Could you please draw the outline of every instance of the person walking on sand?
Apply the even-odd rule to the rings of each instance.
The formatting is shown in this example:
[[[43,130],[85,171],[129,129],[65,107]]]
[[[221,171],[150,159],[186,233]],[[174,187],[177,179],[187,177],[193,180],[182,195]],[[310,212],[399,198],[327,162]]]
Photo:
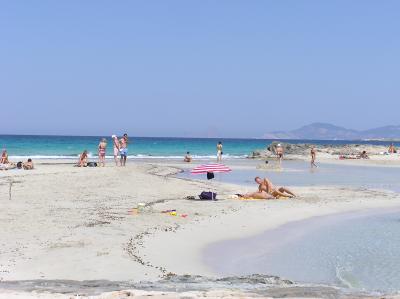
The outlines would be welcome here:
[[[114,160],[117,167],[118,165],[119,167],[119,161],[118,157],[120,150],[119,141],[117,136],[116,135],[112,135],[113,145]]]
[[[98,150],[99,164],[100,168],[102,165],[104,168],[105,164],[105,158],[106,154],[107,140],[104,138],[102,138],[98,146]]]
[[[311,167],[317,167],[316,163],[315,165],[316,157],[316,150],[314,146],[312,146],[311,149],[310,154],[311,152]]]
[[[120,153],[121,157],[120,162],[121,166],[125,166],[126,164],[127,157],[128,151],[128,134],[127,136],[126,132],[120,140]]]
[[[222,160],[223,150],[223,146],[221,141],[219,141],[217,145],[217,162],[221,162]]]

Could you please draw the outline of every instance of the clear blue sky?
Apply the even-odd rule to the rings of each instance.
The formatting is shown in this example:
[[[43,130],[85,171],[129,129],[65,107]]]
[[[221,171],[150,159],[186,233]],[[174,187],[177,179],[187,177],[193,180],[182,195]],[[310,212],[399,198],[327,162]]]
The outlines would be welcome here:
[[[328,122],[356,129],[363,129],[390,124],[400,124],[400,1],[303,1],[299,0],[285,1],[213,1],[163,1],[46,1],[0,1],[0,133],[101,135],[126,132],[138,136],[205,136],[212,133],[220,136],[257,137],[268,131],[292,129],[313,122]]]

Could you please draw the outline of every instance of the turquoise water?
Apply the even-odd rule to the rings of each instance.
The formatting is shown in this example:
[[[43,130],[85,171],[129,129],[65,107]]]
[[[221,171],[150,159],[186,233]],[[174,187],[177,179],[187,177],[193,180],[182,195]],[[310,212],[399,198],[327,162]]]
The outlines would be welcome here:
[[[351,289],[389,293],[400,291],[400,273],[399,269],[400,261],[400,208],[396,209],[353,213],[323,217],[319,217],[309,220],[292,223],[279,228],[251,238],[224,242],[215,244],[207,249],[205,256],[206,261],[219,275],[244,275],[253,273],[272,274],[299,282],[335,285]]]
[[[201,157],[210,158],[215,156],[217,142],[220,140],[224,143],[224,151],[225,157],[243,157],[249,154],[256,149],[262,149],[271,143],[272,140],[258,139],[220,139],[198,138],[168,138],[146,137],[130,137],[129,154],[131,158],[137,157],[180,158],[189,150],[194,157]],[[11,157],[16,156],[44,158],[70,158],[75,157],[81,153],[85,149],[89,151],[93,157],[97,155],[97,148],[100,138],[108,136],[40,136],[0,135],[0,147],[7,149]],[[347,141],[327,141],[293,140],[292,143],[336,144],[341,144],[350,143]],[[107,137],[109,144],[107,153],[108,157],[112,155],[111,138]],[[384,142],[371,142],[357,141],[357,143],[376,144],[382,144],[387,145],[390,143]]]

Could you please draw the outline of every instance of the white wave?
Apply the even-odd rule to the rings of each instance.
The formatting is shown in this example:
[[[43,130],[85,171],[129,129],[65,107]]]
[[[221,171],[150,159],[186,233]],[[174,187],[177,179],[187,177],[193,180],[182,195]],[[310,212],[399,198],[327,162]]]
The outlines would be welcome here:
[[[9,156],[10,161],[11,160],[15,160],[18,159],[22,160],[30,158],[33,159],[74,159],[74,160],[78,158],[79,156],[80,155],[74,156],[65,156],[59,155],[61,156],[55,155],[19,155],[17,156]]]
[[[62,155],[17,155],[8,157],[12,160],[22,160],[30,158],[33,159],[68,159],[73,160],[78,159],[79,155],[72,156]],[[178,159],[180,160],[184,158],[184,155],[180,156],[176,155],[166,156],[160,155],[158,156],[138,154],[139,155],[129,155],[127,159],[157,159],[161,160],[166,159],[176,160]],[[192,158],[196,160],[202,160],[215,159],[218,157],[215,155],[192,155]],[[243,159],[249,157],[246,155],[224,155],[224,159]],[[99,157],[90,153],[87,155],[92,159],[96,159]],[[113,159],[113,156],[106,156],[106,159]]]
[[[337,265],[335,268],[336,272],[336,276],[340,283],[344,286],[351,289],[353,288],[357,288],[361,287],[359,282],[355,276],[352,271],[353,270],[351,266],[347,265],[348,266],[341,266]]]

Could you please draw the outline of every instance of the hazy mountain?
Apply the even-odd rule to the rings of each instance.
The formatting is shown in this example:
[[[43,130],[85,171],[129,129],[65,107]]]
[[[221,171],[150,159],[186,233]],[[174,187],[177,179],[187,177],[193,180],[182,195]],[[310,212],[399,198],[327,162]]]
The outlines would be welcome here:
[[[263,138],[272,139],[309,139],[332,140],[338,139],[341,140],[349,140],[372,139],[400,139],[400,126],[387,126],[363,131],[359,131],[324,123],[312,123],[314,124],[307,125],[295,130],[289,131],[277,131],[264,134]]]

